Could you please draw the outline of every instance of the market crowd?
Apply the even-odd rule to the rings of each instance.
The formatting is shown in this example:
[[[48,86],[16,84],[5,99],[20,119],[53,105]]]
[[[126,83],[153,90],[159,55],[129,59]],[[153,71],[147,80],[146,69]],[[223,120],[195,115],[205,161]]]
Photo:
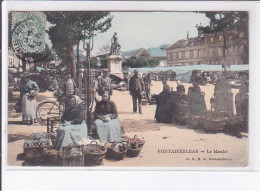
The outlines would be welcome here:
[[[103,142],[121,141],[121,128],[116,105],[110,98],[113,95],[112,82],[108,71],[98,71],[93,80],[93,93],[95,104],[92,114],[92,125],[88,127],[85,121],[86,106],[82,99],[82,83],[78,84],[72,79],[70,74],[67,74],[65,79],[59,80],[57,76],[54,76],[51,85],[56,94],[64,105],[65,109],[61,117],[60,124],[57,129],[57,141],[55,146],[56,150],[71,144],[75,144],[84,138],[95,139],[99,139]],[[159,94],[151,94],[150,90],[152,77],[150,73],[141,75],[136,69],[133,75],[129,80],[126,80],[128,89],[132,97],[133,109],[133,114],[143,114],[142,105],[144,101],[151,104],[156,104],[155,118],[157,122],[168,123],[183,123],[183,121],[202,114],[206,111],[205,94],[201,90],[199,85],[195,80],[186,93],[184,85],[179,81],[177,81],[176,91],[167,84],[168,80],[167,78],[162,79],[163,89]],[[30,74],[23,74],[20,90],[20,100],[17,102],[16,107],[21,107],[22,117],[23,124],[31,124],[37,121],[36,109],[37,107],[35,97],[40,90],[38,84],[32,80]],[[211,107],[212,111],[225,112],[231,115],[233,114],[233,99],[230,82],[226,79],[225,72],[223,72],[216,81],[214,95],[211,100]],[[236,110],[237,114],[245,124],[248,120],[248,86],[243,82],[238,93],[235,98]]]

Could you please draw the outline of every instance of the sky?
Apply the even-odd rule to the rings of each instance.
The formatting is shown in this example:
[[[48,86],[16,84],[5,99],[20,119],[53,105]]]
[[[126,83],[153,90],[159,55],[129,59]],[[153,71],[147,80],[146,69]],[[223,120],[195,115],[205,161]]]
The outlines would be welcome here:
[[[106,32],[102,34],[98,34],[94,39],[94,47],[92,53],[97,54],[100,50],[103,45],[111,45],[111,39],[114,33],[117,32],[119,43],[121,46],[121,51],[126,51],[141,48],[145,48],[156,47],[165,44],[172,44],[181,39],[185,39],[187,36],[187,31],[189,31],[189,37],[196,37],[198,33],[197,34],[196,24],[200,24],[200,23],[204,26],[209,24],[209,19],[203,14],[196,13],[190,12],[110,12],[114,17],[112,21],[112,25],[110,29]]]

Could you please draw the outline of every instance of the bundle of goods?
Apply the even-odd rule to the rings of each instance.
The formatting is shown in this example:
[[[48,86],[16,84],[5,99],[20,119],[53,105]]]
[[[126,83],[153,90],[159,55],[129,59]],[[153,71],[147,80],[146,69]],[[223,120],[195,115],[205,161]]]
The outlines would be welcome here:
[[[123,160],[125,157],[127,152],[128,146],[128,142],[120,142],[120,143],[115,141],[115,142],[112,143],[112,145],[108,147],[106,156],[108,159],[117,160]]]
[[[192,129],[196,129],[200,128],[200,127],[202,124],[201,116],[197,115],[193,116],[195,115],[190,115],[189,119],[187,125],[188,123],[188,127]]]
[[[39,139],[29,139],[25,140],[24,147],[24,151],[25,159],[31,161],[37,162],[41,161],[41,160],[43,153],[43,149],[46,148],[52,148],[52,144],[51,139],[41,138]]]
[[[93,141],[86,145],[85,144],[83,149],[85,165],[88,166],[101,165],[102,163],[102,161],[105,156],[107,152],[107,148],[103,145],[99,144],[98,143],[97,141]]]
[[[140,153],[142,149],[145,142],[144,140],[139,139],[137,135],[135,135],[133,139],[129,139],[129,144],[126,156],[129,157],[135,157],[139,156]]]
[[[242,125],[242,121],[239,117],[235,116],[229,116],[226,123],[226,127],[225,128],[227,132],[235,133],[239,133],[240,132],[242,128],[241,129]]]
[[[60,162],[59,162],[61,166],[68,166],[73,167],[80,166],[84,166],[84,156],[82,152],[82,148],[80,146],[76,145],[68,145],[70,146],[63,147],[61,148],[60,155]]]
[[[216,132],[223,131],[226,124],[226,123],[228,116],[225,112],[206,111],[205,111],[205,113],[202,117],[203,126],[205,131],[212,132]]]
[[[155,95],[153,95],[155,94],[151,95],[151,99],[149,103],[151,105],[157,104],[156,103]]]
[[[55,149],[50,149],[44,148],[43,151],[42,159],[41,160],[41,164],[47,166],[56,166],[58,162],[59,152]]]

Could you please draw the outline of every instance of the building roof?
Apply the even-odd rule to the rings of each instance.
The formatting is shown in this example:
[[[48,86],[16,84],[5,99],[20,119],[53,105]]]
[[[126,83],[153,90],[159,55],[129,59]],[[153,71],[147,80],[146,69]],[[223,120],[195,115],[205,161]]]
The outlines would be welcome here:
[[[154,57],[166,57],[166,50],[169,46],[169,44],[165,44],[163,45],[159,45],[161,46],[149,48],[147,49],[148,53]]]
[[[167,48],[167,50],[171,49],[180,48],[190,47],[194,46],[198,46],[202,44],[203,40],[201,37],[195,37],[193,38],[183,39],[179,40]]]
[[[127,57],[136,56],[145,48],[141,48],[137,49],[128,51],[122,52],[123,57]]]

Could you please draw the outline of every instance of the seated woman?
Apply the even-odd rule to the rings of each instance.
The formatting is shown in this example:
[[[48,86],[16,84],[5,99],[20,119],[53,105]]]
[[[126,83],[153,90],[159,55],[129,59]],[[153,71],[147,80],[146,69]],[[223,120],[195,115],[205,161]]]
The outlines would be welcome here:
[[[75,95],[73,95],[67,100],[66,105],[66,109],[64,113],[61,118],[61,123],[59,126],[57,130],[57,141],[55,147],[58,150],[63,147],[67,146],[71,144],[78,144],[83,138],[87,138],[88,133],[88,129],[85,120],[85,111],[83,103],[79,97]]]
[[[121,140],[121,131],[120,122],[118,118],[117,110],[116,106],[114,102],[110,100],[109,91],[105,91],[102,96],[102,100],[96,103],[95,116],[96,120],[94,121],[94,125],[98,134],[100,141],[105,142],[111,142],[116,141],[120,142]]]
[[[195,115],[199,115],[204,111],[206,110],[206,105],[204,97],[204,94],[202,93],[200,88],[197,83],[193,83],[193,86],[189,87],[188,95],[190,108],[190,112]]]
[[[170,88],[168,84],[167,84],[163,87],[163,91],[158,95],[155,95],[154,97],[156,100],[157,105],[156,110],[155,117],[157,122],[169,123],[172,122],[173,111],[172,110],[172,106],[171,102],[172,102],[170,90]]]

